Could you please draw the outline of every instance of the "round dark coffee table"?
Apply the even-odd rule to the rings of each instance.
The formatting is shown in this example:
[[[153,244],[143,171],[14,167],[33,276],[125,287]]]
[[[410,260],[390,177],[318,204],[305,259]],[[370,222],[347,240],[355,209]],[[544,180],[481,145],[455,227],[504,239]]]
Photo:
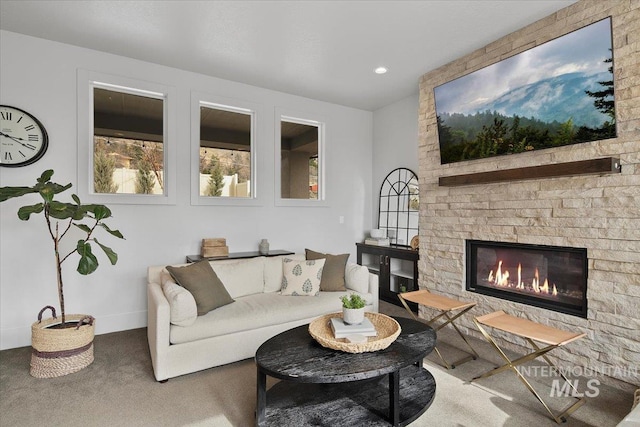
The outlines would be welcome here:
[[[257,399],[256,420],[257,426],[296,426],[385,425],[404,426],[413,421],[428,409],[435,395],[435,381],[432,375],[422,367],[422,359],[433,350],[436,340],[436,335],[433,329],[423,323],[407,318],[394,318],[400,323],[402,330],[397,340],[384,350],[357,354],[343,352],[322,347],[309,334],[307,325],[288,330],[268,340],[257,350],[255,358],[257,369]],[[266,392],[266,375],[282,380]]]

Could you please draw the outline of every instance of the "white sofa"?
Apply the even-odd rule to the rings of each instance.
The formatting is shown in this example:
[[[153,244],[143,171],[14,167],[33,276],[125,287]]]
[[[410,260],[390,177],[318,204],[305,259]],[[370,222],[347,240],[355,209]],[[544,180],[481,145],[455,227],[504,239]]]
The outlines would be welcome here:
[[[148,339],[155,378],[159,381],[213,367],[253,357],[259,346],[268,339],[288,329],[306,324],[318,316],[342,310],[340,296],[355,293],[361,294],[367,302],[366,311],[378,312],[378,276],[370,273],[366,267],[347,262],[345,273],[346,292],[321,292],[316,296],[283,296],[279,291],[283,278],[282,257],[304,260],[304,254],[286,256],[253,258],[240,260],[218,260],[209,262],[234,301],[196,318],[191,326],[179,326],[171,322],[171,305],[176,303],[173,298],[167,299],[162,287],[163,283],[174,281],[164,266],[152,266],[148,268]]]

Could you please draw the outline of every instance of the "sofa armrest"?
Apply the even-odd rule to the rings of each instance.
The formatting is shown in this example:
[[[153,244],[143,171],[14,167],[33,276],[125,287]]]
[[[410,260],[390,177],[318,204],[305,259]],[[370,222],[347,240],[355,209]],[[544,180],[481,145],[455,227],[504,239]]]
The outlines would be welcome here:
[[[379,312],[379,277],[377,274],[369,273],[369,292],[373,297],[373,312]]]
[[[159,283],[148,283],[147,287],[148,307],[147,316],[148,320],[147,329],[147,335],[155,378],[159,381],[168,379],[167,371],[168,355],[168,351],[170,344],[170,307]]]

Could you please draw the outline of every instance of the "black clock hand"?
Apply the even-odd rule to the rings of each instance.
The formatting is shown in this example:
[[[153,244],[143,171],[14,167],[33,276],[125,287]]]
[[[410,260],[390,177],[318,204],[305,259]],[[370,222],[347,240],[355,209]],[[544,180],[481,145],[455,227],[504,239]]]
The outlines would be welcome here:
[[[16,137],[0,132],[0,136],[4,136],[9,138],[13,140],[18,143],[27,148],[34,149],[33,147],[29,145],[24,143],[21,141],[23,138]]]

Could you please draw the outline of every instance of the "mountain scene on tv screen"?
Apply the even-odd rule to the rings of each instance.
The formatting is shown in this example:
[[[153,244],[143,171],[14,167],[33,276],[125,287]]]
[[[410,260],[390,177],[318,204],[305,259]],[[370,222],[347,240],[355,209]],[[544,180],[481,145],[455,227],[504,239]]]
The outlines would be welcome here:
[[[492,65],[434,88],[441,159],[442,164],[517,153],[616,137],[611,34],[611,20],[607,18]]]

